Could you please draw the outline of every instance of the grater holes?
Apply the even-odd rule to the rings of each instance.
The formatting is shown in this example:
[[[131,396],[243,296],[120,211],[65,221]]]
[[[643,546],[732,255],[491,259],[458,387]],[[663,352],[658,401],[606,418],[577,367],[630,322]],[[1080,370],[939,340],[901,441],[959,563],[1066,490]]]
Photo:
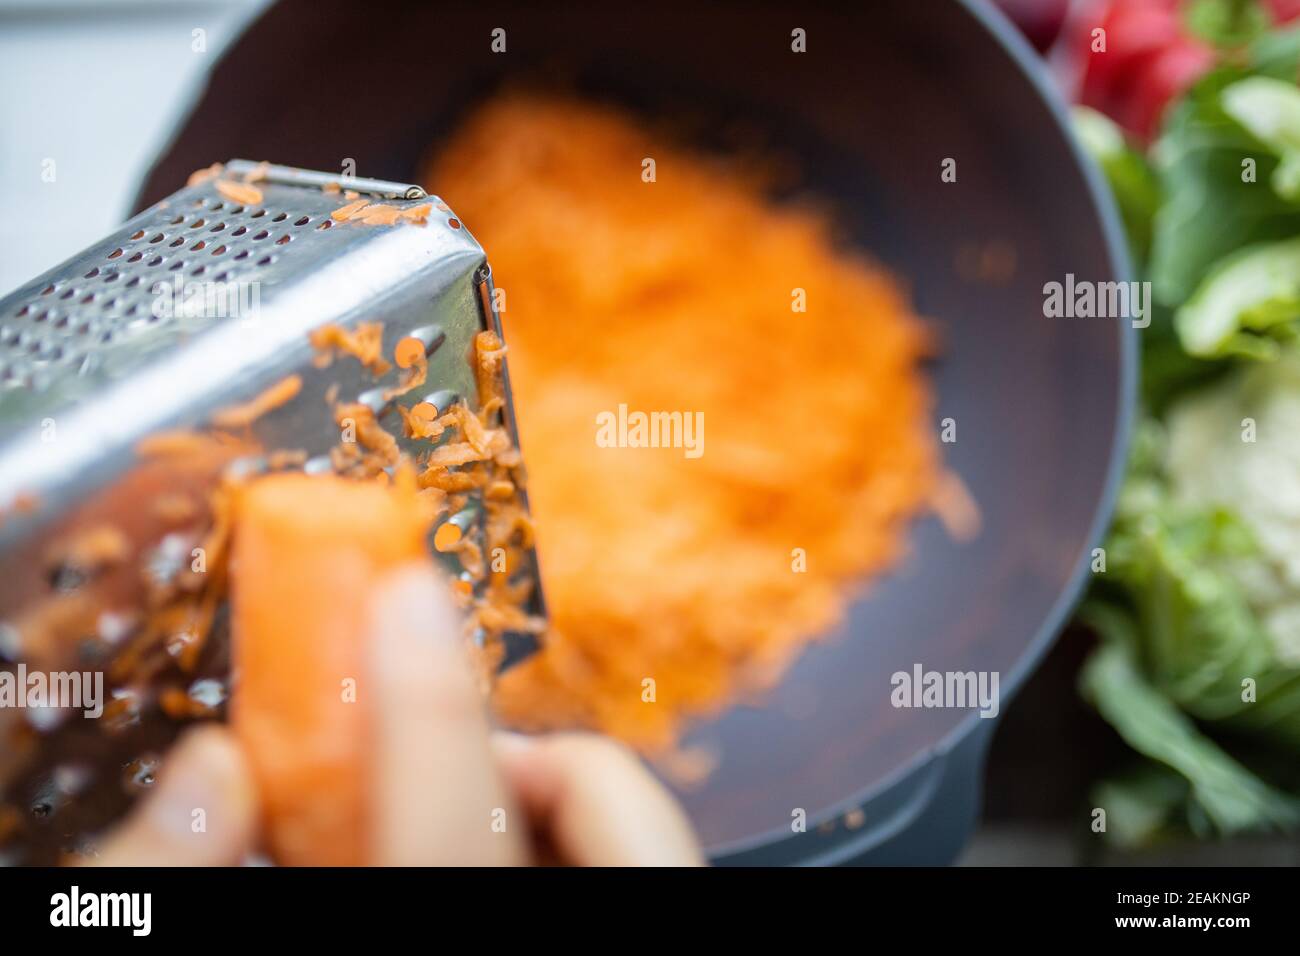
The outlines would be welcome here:
[[[461,223],[455,218],[450,218],[448,221],[448,225],[455,230],[459,230],[461,227]]]
[[[169,325],[171,317],[151,309],[149,290],[159,283],[255,281],[282,267],[280,249],[333,227],[337,223],[314,205],[307,209],[287,203],[280,208],[206,200],[193,206],[186,199],[167,209],[157,209],[117,236],[118,246],[102,249],[66,276],[58,276],[6,310],[8,330],[0,320],[0,377],[13,366],[21,377],[44,382],[55,368],[72,375],[81,361],[102,344],[116,347]],[[43,311],[42,304],[55,307]]]

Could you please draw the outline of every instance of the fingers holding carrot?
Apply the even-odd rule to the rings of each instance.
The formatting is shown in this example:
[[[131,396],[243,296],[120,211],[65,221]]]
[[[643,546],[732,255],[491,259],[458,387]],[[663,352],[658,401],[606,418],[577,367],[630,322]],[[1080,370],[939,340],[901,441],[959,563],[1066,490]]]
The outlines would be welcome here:
[[[460,646],[461,625],[442,585],[428,567],[413,564],[387,578],[372,604],[371,685],[378,699],[374,702],[370,759],[372,827],[370,862],[385,865],[512,865],[526,863],[523,817],[517,815],[489,748],[488,725],[482,696]]]
[[[243,653],[235,703],[235,734],[217,726],[194,731],[172,752],[155,793],[107,840],[99,862],[109,865],[232,865],[262,846],[281,864],[340,862],[385,865],[695,865],[703,859],[688,823],[674,800],[627,749],[587,733],[534,738],[490,732],[484,702],[461,644],[462,624],[442,583],[424,559],[381,562],[352,553],[346,577],[371,581],[361,601],[311,553],[316,529],[286,530],[282,522],[266,526],[279,535],[302,535],[295,565],[257,564],[260,584],[236,596],[236,626]],[[308,611],[290,621],[280,604],[258,613],[258,601],[270,595],[307,600]],[[185,830],[196,807],[207,815],[206,837]],[[282,579],[289,565],[314,576],[289,588]],[[337,694],[341,673],[356,674],[352,697]],[[339,562],[337,542],[328,561]]]

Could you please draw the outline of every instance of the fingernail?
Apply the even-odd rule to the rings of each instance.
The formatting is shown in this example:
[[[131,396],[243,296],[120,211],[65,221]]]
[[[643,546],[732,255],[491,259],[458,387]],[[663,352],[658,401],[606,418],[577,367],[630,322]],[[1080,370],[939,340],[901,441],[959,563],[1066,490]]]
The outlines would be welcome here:
[[[444,585],[428,565],[414,564],[395,570],[381,582],[372,600],[371,613],[374,632],[379,639],[392,644],[406,644],[435,642],[447,646],[458,646],[460,623]]]
[[[382,686],[392,687],[410,679],[412,667],[422,672],[426,669],[444,673],[454,668],[463,668],[462,623],[450,600],[445,584],[428,565],[416,564],[394,571],[376,588],[371,607],[371,665]]]

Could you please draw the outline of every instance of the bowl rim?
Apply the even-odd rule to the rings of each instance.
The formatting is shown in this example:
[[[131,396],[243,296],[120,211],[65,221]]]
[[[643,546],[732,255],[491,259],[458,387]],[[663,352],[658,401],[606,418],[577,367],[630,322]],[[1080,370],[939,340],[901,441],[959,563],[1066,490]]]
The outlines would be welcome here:
[[[1117,322],[1119,353],[1116,412],[1105,478],[1081,552],[1057,599],[1001,684],[1001,713],[1045,657],[1079,601],[1088,579],[1092,547],[1102,540],[1109,526],[1124,475],[1136,401],[1139,341],[1132,323]],[[955,0],[955,5],[984,30],[1003,51],[1044,106],[1081,175],[1088,198],[1097,218],[1105,254],[1115,278],[1132,278],[1135,274],[1118,210],[1100,169],[1073,134],[1069,106],[1051,80],[1047,65],[1009,19],[988,0]],[[819,825],[864,808],[946,758],[962,744],[987,742],[976,729],[993,730],[999,718],[988,720],[971,711],[927,749],[919,751],[873,783],[809,818],[806,833],[794,833],[783,827],[707,847],[711,861],[725,863],[730,858],[763,852],[783,843],[795,850],[794,858],[849,859],[876,844],[885,834],[869,824],[837,840],[822,840],[802,854],[798,844],[810,843]],[[913,800],[929,800],[934,787],[922,787]]]

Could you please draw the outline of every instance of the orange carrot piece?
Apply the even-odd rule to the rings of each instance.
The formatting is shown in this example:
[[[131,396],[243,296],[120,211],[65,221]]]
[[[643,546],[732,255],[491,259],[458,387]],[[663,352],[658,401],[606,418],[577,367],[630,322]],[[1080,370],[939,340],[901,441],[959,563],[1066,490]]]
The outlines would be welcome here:
[[[281,380],[263,391],[248,402],[220,410],[212,415],[212,424],[220,428],[240,428],[248,426],[265,414],[288,403],[300,393],[302,382],[300,375],[294,374]]]
[[[336,351],[353,355],[376,376],[382,376],[391,370],[391,365],[382,357],[382,345],[383,323],[360,322],[351,330],[336,324],[327,324],[312,331],[309,335],[309,340],[313,348],[324,357],[324,365],[328,365]]]
[[[239,183],[226,180],[218,180],[215,184],[216,191],[225,198],[244,205],[260,205],[263,199],[263,192],[256,187],[246,183]]]
[[[219,163],[214,163],[208,167],[196,170],[187,178],[187,186],[195,186],[214,178],[220,175],[224,168],[223,164]]]
[[[341,222],[346,221],[356,215],[361,210],[368,205],[368,200],[362,200],[358,199],[336,209],[331,213],[331,217],[334,221]]]
[[[366,861],[369,826],[364,783],[367,773],[365,661],[362,640],[367,628],[367,599],[382,576],[397,565],[429,560],[424,546],[429,516],[409,481],[389,485],[299,474],[278,474],[254,481],[238,491],[232,573],[232,611],[236,692],[232,701],[232,724],[251,762],[264,805],[269,845],[275,860],[287,865],[355,865]]]

